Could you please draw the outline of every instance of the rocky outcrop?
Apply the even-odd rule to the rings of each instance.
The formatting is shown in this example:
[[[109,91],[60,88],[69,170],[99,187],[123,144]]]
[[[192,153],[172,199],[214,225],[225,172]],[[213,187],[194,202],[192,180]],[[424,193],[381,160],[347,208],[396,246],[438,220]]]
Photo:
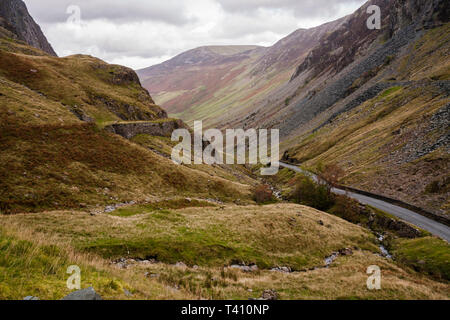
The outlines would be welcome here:
[[[57,55],[47,40],[40,27],[39,26],[30,15],[25,4],[22,0],[0,0],[0,19],[0,26],[16,35],[17,39],[25,42],[29,45],[39,49],[53,56]]]
[[[148,134],[153,136],[170,137],[175,129],[188,129],[184,122],[180,120],[166,120],[168,121],[146,122],[140,122],[118,123],[110,125],[105,128],[109,132],[117,134],[127,139],[131,139],[137,135],[142,134]]]
[[[297,69],[292,78],[294,79],[307,70],[313,70],[312,77],[316,76],[326,71],[337,73],[353,62],[357,56],[364,52],[372,42],[380,36],[389,39],[406,28],[412,26],[417,30],[435,27],[443,23],[448,21],[450,15],[449,8],[449,2],[445,0],[433,0],[429,1],[415,0],[370,0],[354,14],[348,17],[346,21],[338,28],[333,32],[322,38],[319,45],[313,49],[305,60]],[[376,5],[380,7],[382,11],[382,26],[381,30],[371,30],[367,28],[366,21],[369,16],[366,12],[369,5]]]
[[[421,0],[395,0],[395,15],[392,15],[392,28],[400,28],[406,25],[413,23],[419,28],[431,28],[436,27],[444,23],[449,21],[450,13],[450,2],[445,0],[429,0],[425,1]]]
[[[141,85],[140,80],[138,76],[135,71],[130,68],[124,66],[118,65],[102,64],[98,64],[92,65],[92,68],[96,70],[103,70],[109,74],[107,81],[113,84],[117,85],[121,85],[136,84]]]
[[[414,27],[408,27],[399,32],[377,50],[371,52],[365,57],[356,63],[352,64],[348,71],[345,72],[334,81],[327,84],[319,91],[312,96],[307,96],[291,105],[292,110],[281,127],[281,134],[284,138],[302,125],[306,124],[319,114],[325,111],[342,99],[347,98],[349,90],[357,80],[361,78],[368,70],[372,70],[385,63],[387,56],[395,55],[404,47],[413,41],[416,35]]]
[[[108,110],[117,116],[121,119],[125,121],[153,121],[159,119],[163,119],[167,118],[167,113],[162,109],[156,106],[150,109],[151,103],[146,104],[148,108],[139,108],[138,106],[125,103],[118,101],[106,96],[95,96],[91,98],[95,104],[105,106],[107,110]]]

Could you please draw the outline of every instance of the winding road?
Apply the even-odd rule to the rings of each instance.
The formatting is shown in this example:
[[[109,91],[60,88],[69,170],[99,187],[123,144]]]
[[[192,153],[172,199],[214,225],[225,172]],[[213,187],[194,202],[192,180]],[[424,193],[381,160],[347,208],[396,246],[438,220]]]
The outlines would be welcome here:
[[[362,204],[369,205],[399,218],[422,229],[427,231],[436,236],[440,237],[450,243],[450,227],[428,218],[415,212],[387,202],[364,195],[340,189],[334,188],[333,187],[332,192],[338,194],[345,195],[358,201]],[[280,162],[280,167],[287,168],[296,172],[305,174],[317,181],[317,177],[311,173],[307,172],[296,166]]]

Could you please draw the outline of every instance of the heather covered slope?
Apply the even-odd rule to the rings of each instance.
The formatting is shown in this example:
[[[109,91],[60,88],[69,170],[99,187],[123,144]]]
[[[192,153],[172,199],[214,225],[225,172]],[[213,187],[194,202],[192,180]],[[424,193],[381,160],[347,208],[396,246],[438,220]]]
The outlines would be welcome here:
[[[141,79],[144,87],[148,89],[155,98],[171,115],[179,117],[188,122],[199,118],[198,114],[203,112],[196,106],[207,104],[212,100],[223,100],[223,95],[218,95],[226,86],[233,85],[238,77],[245,71],[245,65],[251,60],[255,60],[262,48],[247,46],[230,46],[228,47],[203,47],[186,52],[160,65],[141,70],[137,72]],[[216,115],[213,107],[206,111],[211,113],[201,118],[208,122]]]

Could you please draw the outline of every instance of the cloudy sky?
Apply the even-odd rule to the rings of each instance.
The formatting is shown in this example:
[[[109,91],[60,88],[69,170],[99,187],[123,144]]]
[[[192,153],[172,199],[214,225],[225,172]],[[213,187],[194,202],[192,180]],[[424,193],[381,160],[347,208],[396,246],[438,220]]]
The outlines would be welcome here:
[[[180,53],[193,48],[206,45],[223,45],[240,44],[269,46],[299,28],[309,28],[336,19],[353,12],[365,2],[365,0],[145,0],[24,0],[34,18],[41,26],[49,41],[60,56],[64,56],[77,53],[90,54],[111,63],[126,65],[135,69],[147,67],[164,61]]]

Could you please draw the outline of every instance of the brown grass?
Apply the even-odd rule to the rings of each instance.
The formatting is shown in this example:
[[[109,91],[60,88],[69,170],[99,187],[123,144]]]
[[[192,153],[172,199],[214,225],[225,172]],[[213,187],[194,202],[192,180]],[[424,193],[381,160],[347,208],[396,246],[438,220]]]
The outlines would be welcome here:
[[[176,166],[169,160],[158,156],[152,152],[129,142],[117,136],[97,130],[93,125],[85,124],[61,126],[57,125],[19,126],[13,118],[6,118],[0,125],[2,134],[0,138],[1,152],[0,183],[2,191],[0,195],[1,208],[4,212],[33,211],[40,211],[52,208],[78,208],[81,202],[90,205],[125,202],[133,200],[140,201],[155,195],[172,195],[199,196],[226,199],[240,195],[241,199],[249,198],[248,186],[235,183],[220,178],[212,177],[202,172],[181,166]]]
[[[227,267],[227,263],[212,265],[202,263],[202,256],[198,254],[188,267],[178,267],[172,264],[182,259],[173,252],[175,260],[144,265],[132,263],[128,269],[118,269],[92,251],[88,253],[80,253],[80,244],[95,243],[94,239],[103,237],[120,238],[125,247],[132,243],[126,239],[133,233],[139,238],[148,237],[149,233],[171,238],[176,243],[177,230],[174,226],[180,223],[199,237],[193,238],[184,232],[179,235],[186,240],[191,239],[199,247],[207,245],[208,232],[214,231],[214,236],[217,240],[226,239],[229,246],[248,245],[255,249],[261,246],[266,259],[275,261],[273,266],[285,266],[288,257],[295,255],[303,256],[309,266],[323,266],[323,258],[338,248],[360,244],[359,239],[367,244],[367,233],[361,228],[334,217],[309,208],[295,205],[273,205],[267,206],[213,208],[192,208],[177,210],[172,213],[150,213],[125,218],[103,215],[92,217],[88,214],[80,212],[49,212],[44,214],[4,216],[0,219],[7,236],[26,241],[33,241],[36,248],[55,245],[66,263],[81,265],[86,277],[82,287],[91,285],[107,299],[246,299],[260,297],[265,289],[275,289],[282,299],[449,299],[448,285],[434,281],[409,269],[404,269],[364,248],[354,249],[354,255],[339,257],[330,267],[287,274],[265,270],[260,263],[260,271],[249,273]],[[9,299],[31,294],[50,299],[61,298],[66,292],[63,288],[66,277],[60,273],[44,286],[39,286],[39,274],[21,272],[15,267],[16,272],[0,285],[0,296]],[[369,265],[378,265],[382,271],[382,291],[369,291],[366,286],[367,276],[366,271]],[[41,255],[37,248],[31,256],[27,253],[23,258],[32,261]],[[122,287],[134,293],[133,297],[124,296]],[[52,258],[51,262],[57,267],[60,261]],[[17,283],[23,283],[22,289],[17,291]],[[193,250],[187,247],[178,247],[182,250]],[[323,227],[318,222],[319,218],[325,223]],[[214,224],[222,227],[211,229]],[[246,263],[255,262],[249,258]],[[6,272],[0,265],[0,272]],[[29,272],[37,272],[34,268]]]

